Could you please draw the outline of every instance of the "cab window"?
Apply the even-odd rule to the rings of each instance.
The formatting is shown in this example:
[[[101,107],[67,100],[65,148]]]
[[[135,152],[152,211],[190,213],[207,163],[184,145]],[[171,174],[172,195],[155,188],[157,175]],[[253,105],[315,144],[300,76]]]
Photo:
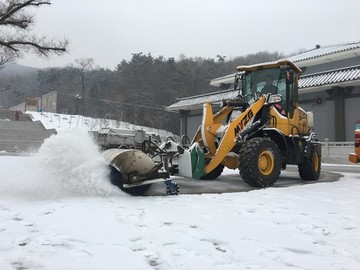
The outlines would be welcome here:
[[[243,96],[249,96],[253,97],[256,91],[263,94],[271,93],[272,94],[278,94],[282,95],[283,99],[286,99],[286,89],[285,78],[281,69],[279,68],[270,68],[268,69],[262,69],[249,72],[246,72],[243,77],[243,88],[242,90]]]

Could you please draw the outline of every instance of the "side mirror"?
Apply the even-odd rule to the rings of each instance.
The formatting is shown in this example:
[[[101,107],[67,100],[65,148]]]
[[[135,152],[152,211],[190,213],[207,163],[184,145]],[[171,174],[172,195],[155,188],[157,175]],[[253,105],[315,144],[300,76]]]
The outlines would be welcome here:
[[[286,71],[285,75],[286,83],[287,84],[292,84],[294,81],[294,72],[292,71]]]
[[[235,75],[234,86],[234,90],[237,90],[240,79],[240,77],[241,75],[237,73]]]

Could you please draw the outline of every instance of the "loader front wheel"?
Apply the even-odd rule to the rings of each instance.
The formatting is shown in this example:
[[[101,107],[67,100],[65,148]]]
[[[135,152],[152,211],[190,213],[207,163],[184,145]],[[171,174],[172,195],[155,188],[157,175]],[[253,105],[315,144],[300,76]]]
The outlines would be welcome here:
[[[148,191],[151,186],[151,184],[143,185],[129,188],[125,188],[123,185],[123,177],[121,173],[117,169],[112,166],[110,166],[111,170],[109,177],[112,184],[120,188],[124,192],[134,196],[141,196]]]
[[[309,158],[305,157],[302,163],[299,164],[298,167],[299,174],[302,180],[311,181],[318,180],[320,175],[321,167],[321,145],[316,144],[312,144],[311,146]]]
[[[239,168],[242,179],[248,184],[255,187],[266,187],[271,186],[275,183],[279,176],[281,168],[281,158],[280,151],[276,143],[267,138],[254,138],[245,143],[245,144],[240,150],[240,166]]]
[[[200,179],[205,180],[213,180],[217,178],[222,174],[224,167],[224,165],[223,164],[219,164],[215,169],[207,174],[203,175]]]

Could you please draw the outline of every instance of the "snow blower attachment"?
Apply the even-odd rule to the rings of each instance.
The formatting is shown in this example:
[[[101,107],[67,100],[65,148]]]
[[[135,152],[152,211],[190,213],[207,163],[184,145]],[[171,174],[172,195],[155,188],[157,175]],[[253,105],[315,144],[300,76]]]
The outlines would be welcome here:
[[[168,195],[175,195],[179,194],[179,186],[168,178],[170,178],[169,170],[167,170],[167,159],[162,156],[158,162],[152,159],[150,156],[139,150],[133,149],[110,149],[103,152],[104,159],[109,165],[111,170],[110,175],[110,179],[111,183],[117,186],[126,193],[133,195],[143,195],[150,187],[152,183],[164,181],[167,187],[166,190]]]

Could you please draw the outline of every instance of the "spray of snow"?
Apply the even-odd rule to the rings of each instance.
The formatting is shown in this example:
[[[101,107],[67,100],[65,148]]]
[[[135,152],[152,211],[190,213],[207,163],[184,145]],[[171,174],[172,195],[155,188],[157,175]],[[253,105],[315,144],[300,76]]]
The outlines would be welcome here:
[[[14,162],[10,164],[0,172],[0,195],[12,197],[17,196],[46,199],[47,198],[58,198],[72,196],[108,196],[122,194],[117,187],[112,186],[108,179],[109,169],[96,146],[88,135],[84,131],[74,130],[62,132],[47,139],[43,144],[37,154],[31,157],[23,157],[19,163],[19,158],[13,158]]]

